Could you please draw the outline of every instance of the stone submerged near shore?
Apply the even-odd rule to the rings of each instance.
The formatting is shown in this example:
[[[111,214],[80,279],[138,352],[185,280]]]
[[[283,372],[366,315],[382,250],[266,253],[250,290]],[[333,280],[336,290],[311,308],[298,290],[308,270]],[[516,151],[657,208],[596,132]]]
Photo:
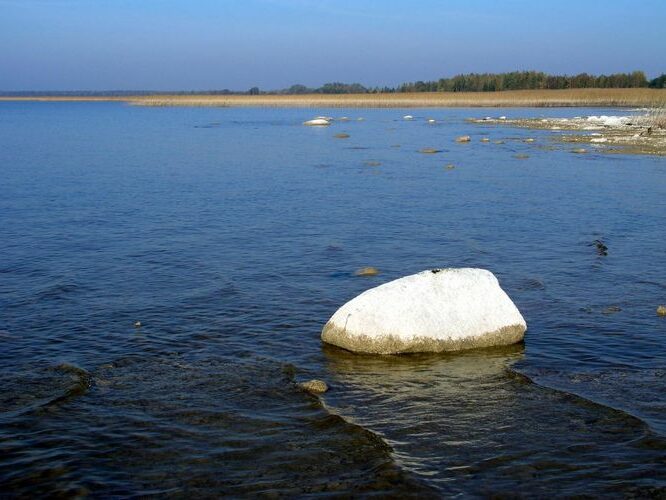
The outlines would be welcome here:
[[[468,349],[515,344],[522,340],[527,327],[524,319],[507,294],[502,290],[496,277],[488,270],[469,268],[449,268],[428,270],[392,281],[364,292],[338,309],[324,327],[321,336],[324,342],[358,353],[381,354],[458,351]]]

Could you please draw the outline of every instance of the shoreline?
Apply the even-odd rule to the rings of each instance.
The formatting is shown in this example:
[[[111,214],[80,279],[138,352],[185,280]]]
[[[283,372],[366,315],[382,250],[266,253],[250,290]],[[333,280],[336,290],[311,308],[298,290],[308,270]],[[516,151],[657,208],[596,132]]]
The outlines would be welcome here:
[[[162,107],[180,106],[191,107],[273,107],[296,108],[397,108],[498,107],[663,107],[666,103],[666,89],[631,88],[627,89],[577,89],[555,90],[524,90],[492,92],[391,93],[381,94],[314,94],[292,95],[171,95],[111,96],[0,96],[0,102],[119,102],[137,106]]]

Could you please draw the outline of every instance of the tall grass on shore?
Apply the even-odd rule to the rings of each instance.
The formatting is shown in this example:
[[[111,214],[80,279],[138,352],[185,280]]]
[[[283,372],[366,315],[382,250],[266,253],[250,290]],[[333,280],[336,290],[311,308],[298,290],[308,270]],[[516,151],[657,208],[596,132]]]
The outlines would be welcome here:
[[[662,104],[661,106],[656,106],[649,109],[646,115],[645,120],[648,126],[661,129],[666,129],[666,105]]]
[[[375,94],[317,94],[295,95],[172,95],[109,97],[16,97],[0,98],[2,100],[61,101],[119,101],[142,106],[192,106],[215,107],[291,107],[314,108],[398,108],[421,107],[612,107],[628,107],[663,108],[666,104],[666,89],[626,88],[628,89],[575,89],[553,90],[531,90],[488,92],[379,93]]]

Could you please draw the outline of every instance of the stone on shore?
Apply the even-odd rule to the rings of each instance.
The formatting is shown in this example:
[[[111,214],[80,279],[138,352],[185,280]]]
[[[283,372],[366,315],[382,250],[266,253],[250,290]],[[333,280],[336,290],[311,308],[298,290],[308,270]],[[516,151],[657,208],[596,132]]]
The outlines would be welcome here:
[[[321,337],[323,341],[357,353],[389,354],[423,352],[457,351],[467,349],[514,344],[522,340],[526,329],[525,320],[506,293],[501,289],[495,276],[487,270],[468,268],[435,269],[404,277],[366,291],[339,308],[323,328]]]

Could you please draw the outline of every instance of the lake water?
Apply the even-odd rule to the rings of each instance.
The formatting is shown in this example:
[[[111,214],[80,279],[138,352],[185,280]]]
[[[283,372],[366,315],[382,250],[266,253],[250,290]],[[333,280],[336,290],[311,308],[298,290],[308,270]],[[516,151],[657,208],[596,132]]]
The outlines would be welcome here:
[[[469,124],[464,118],[501,114],[517,117],[617,114],[618,110],[580,109],[439,110],[143,108],[114,103],[0,103],[0,490],[3,496],[277,495],[554,496],[662,496],[666,494],[666,319],[656,316],[656,307],[666,301],[666,158],[590,153],[578,156],[551,139],[551,132]],[[494,272],[529,324],[524,345],[451,355],[359,356],[321,344],[320,329],[339,306],[367,288],[431,267],[484,267]],[[332,389],[319,399],[298,390],[294,383],[312,378],[325,379]],[[319,114],[353,118],[326,128],[303,127],[300,123]],[[378,277],[356,277],[353,272],[364,265],[380,268]],[[591,243],[599,238],[608,246],[608,256],[600,256]],[[455,136],[471,134],[472,143],[456,144]],[[443,150],[437,154],[418,153],[425,146]]]

